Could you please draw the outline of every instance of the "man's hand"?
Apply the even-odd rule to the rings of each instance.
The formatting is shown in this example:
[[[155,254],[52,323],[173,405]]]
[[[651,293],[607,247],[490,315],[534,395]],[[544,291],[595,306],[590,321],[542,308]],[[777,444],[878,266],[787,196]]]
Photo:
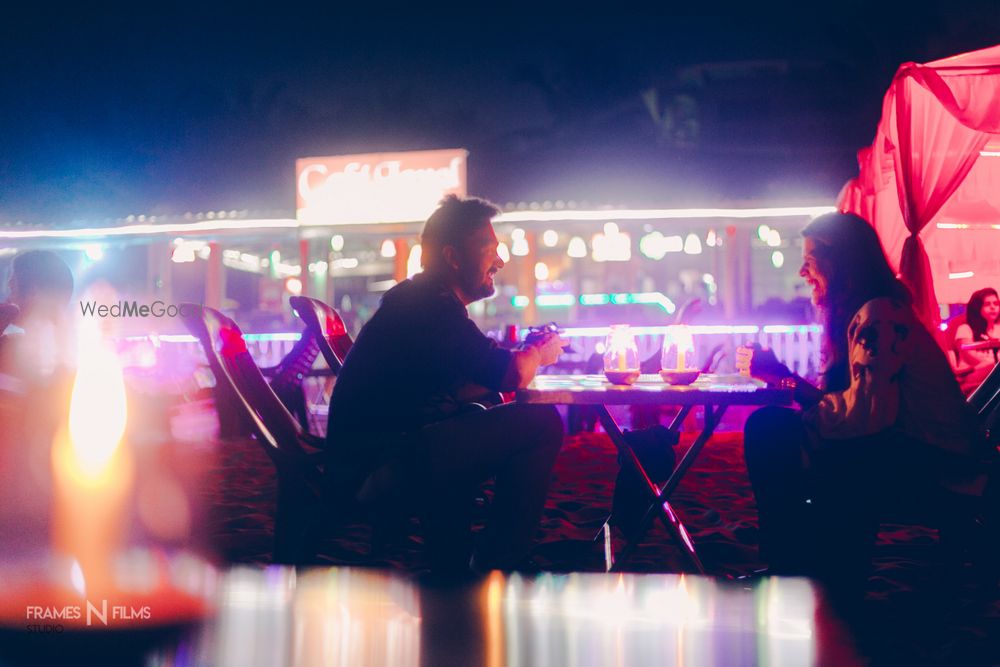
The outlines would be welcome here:
[[[557,333],[549,332],[539,336],[530,342],[524,343],[519,350],[513,351],[513,357],[502,384],[501,391],[508,391],[525,387],[531,382],[540,366],[553,364],[557,361],[562,352],[563,343]]]
[[[736,368],[742,374],[746,374],[771,384],[778,384],[783,379],[793,375],[789,368],[778,360],[773,351],[756,344],[749,346],[740,346],[736,352]]]
[[[550,365],[557,362],[563,351],[563,342],[557,333],[548,333],[542,338],[531,345],[539,351],[540,357],[540,365]]]

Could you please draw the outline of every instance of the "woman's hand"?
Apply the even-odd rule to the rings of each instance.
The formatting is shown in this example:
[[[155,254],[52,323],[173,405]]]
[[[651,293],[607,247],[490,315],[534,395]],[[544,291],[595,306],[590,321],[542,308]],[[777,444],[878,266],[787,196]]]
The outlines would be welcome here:
[[[749,375],[773,385],[777,385],[784,379],[793,375],[790,369],[779,361],[772,350],[764,348],[757,344],[749,346],[741,346],[736,349],[736,368],[742,374]]]

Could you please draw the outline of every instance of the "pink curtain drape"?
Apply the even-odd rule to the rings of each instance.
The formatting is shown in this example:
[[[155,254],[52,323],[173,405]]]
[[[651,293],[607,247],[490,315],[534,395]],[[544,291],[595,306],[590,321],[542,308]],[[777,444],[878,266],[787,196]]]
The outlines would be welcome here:
[[[996,141],[1000,131],[1000,45],[926,64],[904,63],[899,69],[884,99],[882,115],[873,144],[859,152],[859,175],[845,186],[838,198],[838,208],[861,215],[876,228],[891,261],[914,293],[916,312],[928,326],[936,328],[939,316],[931,263],[923,243],[934,234],[933,219],[959,189],[990,140]]]
[[[904,223],[909,235],[904,242],[899,267],[901,276],[913,292],[915,312],[933,330],[939,322],[939,313],[930,264],[920,233],[957,189],[973,166],[991,134],[969,128],[958,121],[945,104],[934,104],[942,101],[933,95],[932,90],[942,94],[951,93],[938,74],[926,67],[914,65],[898,73],[893,84],[895,91],[896,121],[890,129],[890,139],[897,148],[895,164],[896,186]]]

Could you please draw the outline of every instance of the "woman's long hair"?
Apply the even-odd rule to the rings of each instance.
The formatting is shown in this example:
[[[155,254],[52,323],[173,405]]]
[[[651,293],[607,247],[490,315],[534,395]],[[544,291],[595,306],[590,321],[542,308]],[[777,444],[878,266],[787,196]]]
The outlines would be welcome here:
[[[817,264],[816,269],[827,278],[827,293],[824,302],[819,305],[825,331],[823,348],[824,366],[822,371],[824,388],[828,391],[845,390],[850,384],[847,331],[850,322],[858,310],[867,302],[875,298],[888,297],[910,304],[912,300],[909,290],[896,277],[889,264],[874,228],[863,219],[850,213],[831,213],[816,218],[803,229],[802,236],[814,240]]]
[[[966,320],[972,330],[973,336],[973,340],[985,340],[988,336],[988,332],[992,323],[987,322],[982,315],[982,311],[983,305],[987,296],[999,297],[997,291],[992,288],[985,288],[972,293],[966,309]]]

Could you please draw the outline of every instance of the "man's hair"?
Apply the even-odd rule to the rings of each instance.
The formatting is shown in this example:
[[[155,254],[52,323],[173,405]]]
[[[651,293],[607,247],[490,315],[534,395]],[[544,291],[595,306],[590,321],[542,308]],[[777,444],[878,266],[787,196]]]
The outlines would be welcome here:
[[[46,250],[34,250],[15,255],[12,264],[12,274],[16,282],[18,292],[24,296],[31,296],[42,293],[64,297],[67,301],[71,298],[74,287],[74,281],[72,273],[66,262],[56,253]]]
[[[426,268],[433,268],[440,260],[442,249],[447,246],[459,247],[469,236],[482,227],[490,224],[492,219],[501,212],[497,206],[486,200],[474,197],[460,198],[455,195],[447,195],[425,223],[420,237],[422,265]]]

